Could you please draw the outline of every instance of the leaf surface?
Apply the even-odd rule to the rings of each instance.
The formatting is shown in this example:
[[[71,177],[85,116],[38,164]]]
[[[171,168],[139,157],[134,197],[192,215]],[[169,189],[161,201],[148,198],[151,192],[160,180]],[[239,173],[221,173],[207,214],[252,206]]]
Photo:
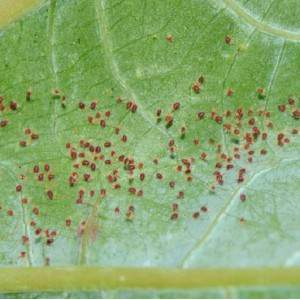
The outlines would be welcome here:
[[[0,161],[1,206],[0,265],[9,267],[74,266],[82,265],[108,267],[240,268],[297,266],[300,262],[299,209],[300,155],[299,131],[299,78],[300,57],[297,1],[178,1],[114,1],[56,1],[44,1],[33,11],[3,28],[0,34],[0,92],[1,96]]]

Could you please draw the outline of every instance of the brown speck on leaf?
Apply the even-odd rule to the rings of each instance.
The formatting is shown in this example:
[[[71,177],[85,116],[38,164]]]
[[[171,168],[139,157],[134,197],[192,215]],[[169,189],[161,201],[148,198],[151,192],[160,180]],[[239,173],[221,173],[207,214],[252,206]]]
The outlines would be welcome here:
[[[7,126],[8,122],[8,121],[4,119],[5,120],[1,120],[0,123],[0,127],[3,128]]]

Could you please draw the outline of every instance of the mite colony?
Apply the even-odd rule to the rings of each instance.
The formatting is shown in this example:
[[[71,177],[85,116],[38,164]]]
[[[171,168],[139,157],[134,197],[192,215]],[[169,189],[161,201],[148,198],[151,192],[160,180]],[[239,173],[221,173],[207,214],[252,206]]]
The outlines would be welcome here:
[[[188,128],[182,126],[178,137],[171,138],[165,142],[165,150],[170,159],[177,162],[176,170],[173,181],[165,180],[164,170],[160,168],[159,158],[149,157],[150,162],[155,166],[155,173],[147,171],[146,162],[138,161],[133,157],[122,153],[119,146],[130,142],[126,132],[111,121],[111,117],[114,113],[113,109],[102,111],[98,109],[98,100],[93,101],[78,101],[77,109],[86,121],[87,126],[97,126],[100,132],[108,126],[113,129],[118,142],[97,138],[98,142],[92,142],[88,139],[80,139],[75,144],[65,140],[65,150],[69,158],[72,169],[66,176],[64,184],[66,190],[71,189],[76,191],[77,196],[73,201],[73,205],[84,205],[87,198],[93,198],[103,202],[112,190],[119,190],[141,200],[145,195],[141,184],[153,179],[165,184],[168,189],[176,191],[177,195],[170,208],[169,221],[174,222],[180,218],[180,202],[185,201],[185,190],[176,190],[176,180],[176,176],[183,175],[187,185],[193,181],[193,174],[196,162],[201,162],[204,166],[208,163],[213,163],[211,193],[217,193],[217,187],[224,185],[226,180],[225,175],[229,172],[234,172],[237,186],[247,181],[247,166],[253,163],[257,157],[268,155],[268,149],[260,147],[262,140],[282,148],[289,144],[292,136],[298,135],[298,128],[292,128],[284,132],[275,132],[270,111],[238,108],[221,112],[215,111],[198,111],[191,118],[198,124],[207,120],[221,127],[231,148],[226,150],[223,144],[210,138],[206,141],[213,150],[204,151],[202,147],[203,141],[196,137],[191,143],[195,150],[193,157],[178,157],[177,150],[189,134]],[[179,100],[170,105],[169,111],[164,111],[158,106],[153,111],[153,118],[159,126],[163,127],[167,132],[178,120],[177,112],[181,110],[182,105]],[[46,246],[51,246],[54,242],[58,235],[58,231],[39,227],[38,220],[40,213],[40,207],[32,207],[32,214],[36,219],[30,221],[30,226],[35,236],[41,236]],[[300,118],[299,103],[293,97],[289,97],[271,114],[283,114],[287,118],[292,118],[296,124]],[[1,95],[0,100],[0,130],[4,130],[11,125],[8,117],[4,117],[6,112],[18,113],[19,106],[17,100],[7,101]],[[32,165],[31,171],[36,181],[41,182],[56,181],[55,173],[52,169],[50,163]],[[18,147],[25,148],[39,141],[39,133],[30,128],[23,128],[23,137],[18,143]],[[120,105],[133,116],[139,112],[139,105],[133,100],[125,100],[121,97],[116,97],[116,105]],[[133,222],[138,211],[131,203],[123,213],[119,207],[115,207],[112,213],[117,216],[124,216],[125,220]],[[21,181],[15,187],[15,193],[20,196],[22,206],[28,206],[30,200],[22,196],[26,190],[26,185]],[[200,94],[205,84],[205,78],[202,74],[191,84],[192,93]],[[53,89],[52,94],[53,101],[60,101],[63,110],[67,105],[66,97],[59,89]],[[201,215],[209,213],[208,206],[202,206],[191,214],[192,219],[201,219]],[[47,201],[56,201],[57,194],[55,190],[47,189],[42,197]],[[100,175],[102,181],[105,180],[107,188],[92,188],[99,185],[99,175],[104,166],[109,167],[110,172]],[[80,224],[75,224],[79,236],[83,235],[87,222],[82,220]],[[266,97],[265,89],[259,86],[256,90],[258,100]],[[24,101],[30,103],[34,94],[29,89],[25,94]],[[67,217],[64,221],[65,228],[73,226],[71,217]],[[241,203],[248,201],[248,196],[242,192],[239,196]],[[30,242],[28,236],[24,235],[20,239],[25,246]],[[9,217],[16,216],[12,208],[6,208],[6,212]],[[234,91],[229,87],[225,93],[227,97],[233,97]],[[229,36],[225,36],[225,43],[231,44],[233,39]],[[166,38],[168,42],[173,43],[173,37],[169,34]],[[84,183],[90,183],[90,189],[80,187]],[[20,257],[26,257],[26,251],[22,251]],[[246,223],[245,219],[241,216],[240,223]],[[243,162],[245,166],[240,166],[239,160]]]

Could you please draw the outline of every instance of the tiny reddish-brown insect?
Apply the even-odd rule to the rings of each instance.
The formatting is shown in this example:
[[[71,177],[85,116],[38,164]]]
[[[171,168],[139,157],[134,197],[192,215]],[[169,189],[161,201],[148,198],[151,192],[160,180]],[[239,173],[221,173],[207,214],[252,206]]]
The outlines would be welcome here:
[[[53,200],[53,193],[50,189],[49,191],[48,189],[47,194],[49,200]]]

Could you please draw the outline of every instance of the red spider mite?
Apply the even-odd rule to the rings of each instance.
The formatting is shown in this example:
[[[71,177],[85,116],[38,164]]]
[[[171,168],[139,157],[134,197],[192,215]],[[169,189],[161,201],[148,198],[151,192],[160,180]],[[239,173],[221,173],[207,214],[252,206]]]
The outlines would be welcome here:
[[[32,210],[32,211],[35,215],[39,215],[40,212],[38,208],[36,207],[35,206]]]
[[[38,174],[38,179],[39,181],[43,181],[44,179],[44,175],[45,174],[42,173]]]
[[[83,204],[83,199],[79,198],[76,200],[76,204]]]
[[[265,112],[265,115],[268,119],[271,115],[271,113],[269,112]]]
[[[49,164],[45,164],[44,167],[44,169],[47,173],[50,169],[50,168]]]
[[[200,158],[201,160],[205,160],[207,158],[207,154],[204,152],[203,151],[200,155]]]
[[[122,186],[118,183],[117,183],[113,185],[113,188],[116,189],[120,189],[121,187]]]
[[[192,90],[195,92],[193,93],[199,94],[201,90],[201,84],[197,81],[192,84]]]
[[[206,212],[208,211],[208,208],[206,206],[202,206],[201,209],[201,211]]]
[[[260,152],[261,155],[266,155],[267,154],[267,150],[266,149],[262,149]]]
[[[172,126],[173,124],[173,116],[170,114],[169,114],[165,117],[166,127],[168,128]]]
[[[90,145],[89,150],[92,154],[95,150],[95,147],[92,145]]]
[[[179,191],[177,197],[179,199],[183,199],[184,197],[184,192],[183,191]]]
[[[179,216],[178,212],[173,212],[171,215],[170,219],[173,220],[177,220]]]
[[[101,120],[100,122],[100,126],[103,128],[107,127],[106,126],[106,121],[105,120]]]
[[[175,111],[179,109],[180,107],[180,102],[177,102],[173,103],[172,107],[173,111]]]
[[[286,106],[283,104],[282,104],[278,106],[279,111],[281,112],[285,112],[286,110]]]
[[[25,128],[24,133],[27,135],[31,134],[31,129],[29,128]]]
[[[50,189],[49,191],[48,189],[47,194],[49,200],[53,200],[53,193]]]
[[[205,115],[205,112],[198,112],[197,114],[197,118],[200,120],[204,119]]]
[[[292,114],[294,119],[300,119],[300,110],[299,109],[294,111],[293,112]]]
[[[101,189],[100,191],[100,195],[101,197],[105,197],[106,195],[106,190],[105,189]]]
[[[143,173],[141,173],[139,177],[141,181],[144,181],[145,177],[145,174]]]
[[[72,220],[70,219],[66,219],[65,222],[66,226],[69,227],[71,226]]]
[[[42,229],[41,228],[37,228],[35,231],[36,236],[37,235],[40,235],[42,231]]]
[[[5,127],[7,126],[8,122],[7,120],[1,120],[0,123],[0,127],[4,128]]]
[[[160,173],[156,173],[156,178],[160,180],[164,179],[163,178],[163,175]]]
[[[29,237],[24,235],[22,237],[22,243],[24,244],[28,244],[29,242]]]
[[[234,165],[230,164],[227,164],[226,169],[229,170],[234,168]]]
[[[84,189],[83,191],[82,189],[78,191],[78,194],[81,199],[84,195]]]
[[[79,106],[78,104],[79,108],[79,109],[83,110],[85,108],[85,104],[83,102],[79,102]]]
[[[13,216],[14,215],[14,211],[12,209],[8,209],[7,212],[8,217],[9,216]]]
[[[173,203],[172,205],[172,209],[173,211],[177,211],[179,207],[180,206],[176,203]]]
[[[194,145],[199,145],[200,144],[200,140],[198,139],[194,139],[193,141]]]
[[[9,105],[10,109],[14,111],[17,110],[18,106],[18,105],[15,101],[11,101]]]
[[[240,199],[242,202],[246,201],[246,195],[244,194],[240,194]]]
[[[22,147],[26,147],[27,145],[26,141],[22,140],[20,141],[19,142],[19,146]]]
[[[96,169],[96,164],[95,163],[91,163],[90,167],[92,171],[95,171]]]
[[[116,102],[119,103],[123,102],[122,101],[122,97],[118,96],[116,98]]]
[[[205,81],[205,79],[203,75],[200,75],[197,81],[201,84],[203,84]]]
[[[129,193],[132,194],[136,194],[136,188],[132,187],[131,186],[128,190]]]
[[[127,141],[127,136],[125,135],[123,135],[121,139],[125,144]]]
[[[295,105],[295,99],[291,98],[288,99],[288,104],[292,106],[293,105]]]
[[[26,198],[22,198],[21,201],[21,203],[25,205],[28,204],[28,199]]]
[[[120,208],[118,207],[117,206],[114,210],[115,214],[118,215],[120,214]]]
[[[200,215],[200,213],[198,212],[194,212],[192,215],[193,219],[198,219]]]
[[[233,92],[234,93],[232,89],[230,88],[229,88],[226,93],[227,96],[229,97],[233,96]]]
[[[22,190],[22,185],[18,184],[17,186],[16,184],[16,192],[21,192]]]
[[[235,129],[234,132],[235,135],[239,135],[240,134],[240,130],[239,129]]]
[[[82,165],[85,166],[89,166],[90,164],[91,163],[87,160],[82,160]]]
[[[33,140],[37,140],[39,137],[39,135],[35,133],[32,133],[31,136],[32,141]]]
[[[30,226],[35,227],[36,226],[36,222],[32,220],[30,223]]]
[[[248,123],[251,127],[252,126],[255,124],[255,120],[256,119],[253,118],[249,119]]]
[[[256,91],[258,95],[258,96],[263,97],[265,97],[265,92],[264,88],[260,87],[256,89]]]
[[[176,184],[175,181],[170,181],[169,183],[169,187],[172,188],[174,188]]]
[[[268,136],[269,135],[265,132],[263,133],[262,134],[262,140],[266,140]]]
[[[166,36],[166,38],[167,42],[171,43],[175,40],[174,39],[173,35],[169,34]]]
[[[97,105],[97,102],[93,101],[92,103],[91,101],[90,108],[90,109],[95,110]]]
[[[21,251],[20,254],[20,258],[25,258],[26,256],[26,251]]]
[[[52,238],[50,238],[46,240],[47,247],[48,246],[50,246],[54,241],[54,239]]]
[[[91,179],[91,175],[87,173],[83,174],[83,177],[84,181],[89,182]]]

